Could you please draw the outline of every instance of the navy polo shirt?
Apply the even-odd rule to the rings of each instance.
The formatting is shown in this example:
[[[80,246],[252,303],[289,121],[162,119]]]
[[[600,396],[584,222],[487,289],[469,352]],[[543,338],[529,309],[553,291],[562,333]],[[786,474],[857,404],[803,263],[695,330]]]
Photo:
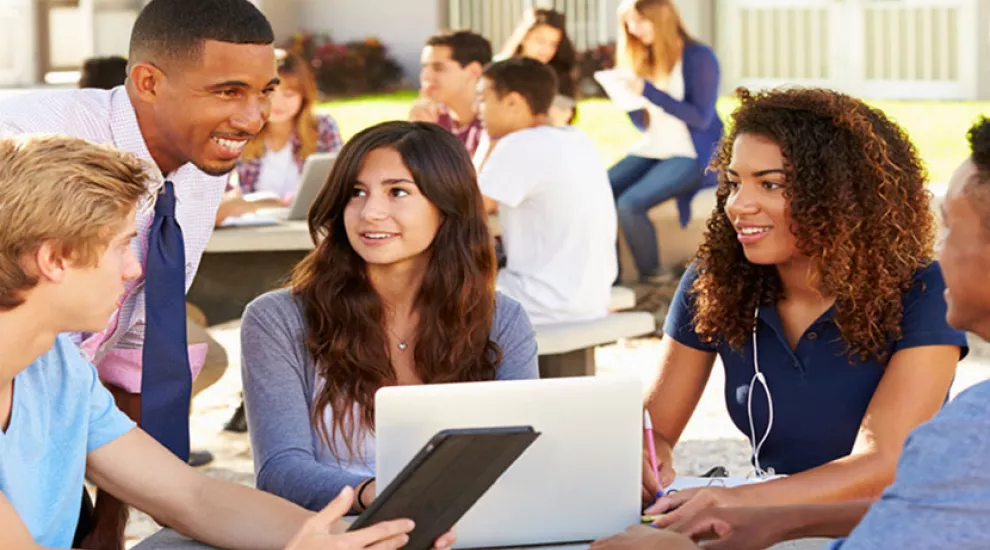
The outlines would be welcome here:
[[[834,307],[826,312],[804,332],[795,350],[790,348],[776,306],[764,306],[760,308],[757,332],[760,368],[764,374],[773,400],[774,416],[772,428],[760,452],[761,466],[765,469],[773,468],[777,474],[793,474],[817,467],[850,454],[864,415],[885,369],[875,358],[864,361],[849,358],[834,320]],[[691,348],[719,354],[725,369],[725,399],[732,422],[751,439],[747,403],[750,383],[754,374],[753,345],[750,337],[740,352],[725,343],[714,345],[702,342],[694,329],[694,300],[690,289],[698,276],[693,264],[681,280],[663,329],[669,337]],[[954,345],[962,348],[961,359],[968,351],[965,333],[952,329],[946,321],[945,284],[938,262],[916,272],[914,285],[903,297],[902,339],[888,343],[892,353],[907,348],[936,345]],[[753,417],[758,443],[767,431],[769,411],[766,394],[758,382],[753,389]]]

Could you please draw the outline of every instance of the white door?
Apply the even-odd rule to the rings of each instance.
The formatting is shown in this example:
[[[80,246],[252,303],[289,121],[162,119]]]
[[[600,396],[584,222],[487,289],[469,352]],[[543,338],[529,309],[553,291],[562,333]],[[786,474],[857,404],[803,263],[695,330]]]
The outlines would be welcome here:
[[[917,99],[968,99],[976,96],[976,57],[977,45],[976,0],[723,0],[718,44],[726,89],[739,85],[755,88],[784,85],[825,86],[863,97]]]
[[[0,87],[28,85],[34,83],[37,58],[36,40],[34,33],[35,25],[31,0],[0,0]]]

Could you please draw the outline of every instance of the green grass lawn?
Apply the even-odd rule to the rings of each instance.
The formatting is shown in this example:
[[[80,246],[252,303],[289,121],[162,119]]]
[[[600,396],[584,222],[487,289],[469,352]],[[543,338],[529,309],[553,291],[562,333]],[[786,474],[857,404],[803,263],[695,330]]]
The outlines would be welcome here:
[[[990,114],[990,102],[959,102],[877,101],[872,103],[882,109],[907,130],[928,166],[932,182],[946,183],[953,170],[968,153],[965,133],[977,116],[984,112]],[[606,100],[592,99],[580,102],[578,125],[594,140],[606,163],[610,165],[621,158],[638,133],[625,116]],[[414,92],[402,92],[395,94],[334,101],[322,104],[320,108],[332,114],[339,124],[345,140],[367,126],[381,121],[405,118],[410,104],[416,97]],[[728,97],[719,101],[718,109],[724,121],[728,118],[736,102]]]

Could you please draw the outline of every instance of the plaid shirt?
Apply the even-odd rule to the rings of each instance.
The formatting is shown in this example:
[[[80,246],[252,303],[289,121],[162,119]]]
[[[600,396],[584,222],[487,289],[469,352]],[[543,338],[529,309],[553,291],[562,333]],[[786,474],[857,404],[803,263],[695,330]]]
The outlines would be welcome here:
[[[476,116],[471,123],[461,127],[457,127],[452,117],[446,112],[441,112],[438,118],[436,124],[449,131],[463,143],[470,155],[474,155],[478,148],[484,129],[480,119]]]
[[[342,147],[343,143],[339,129],[333,118],[328,115],[317,115],[317,121],[318,137],[317,152],[336,152]],[[238,182],[237,187],[244,194],[255,192],[263,164],[263,156],[247,161],[239,161],[236,168]],[[295,131],[292,136],[292,152],[297,166],[301,171],[302,163],[298,157],[298,152],[302,145],[301,141]],[[228,191],[235,188],[232,182],[228,184]]]

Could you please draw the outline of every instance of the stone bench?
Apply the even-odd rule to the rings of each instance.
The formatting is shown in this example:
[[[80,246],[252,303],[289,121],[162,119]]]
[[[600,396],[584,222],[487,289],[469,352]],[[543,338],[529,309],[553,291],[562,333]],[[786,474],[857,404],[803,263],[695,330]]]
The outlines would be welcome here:
[[[599,346],[613,343],[621,339],[649,335],[656,331],[655,319],[650,312],[638,312],[620,311],[636,306],[636,297],[634,290],[619,286],[613,287],[609,314],[604,318],[588,321],[539,325],[535,327],[538,347],[538,358],[541,378],[549,378],[575,376],[587,376],[595,374],[594,349]]]
[[[623,286],[613,286],[611,290],[611,295],[609,307],[609,311],[613,312],[631,309],[636,306],[637,298],[634,290]]]

